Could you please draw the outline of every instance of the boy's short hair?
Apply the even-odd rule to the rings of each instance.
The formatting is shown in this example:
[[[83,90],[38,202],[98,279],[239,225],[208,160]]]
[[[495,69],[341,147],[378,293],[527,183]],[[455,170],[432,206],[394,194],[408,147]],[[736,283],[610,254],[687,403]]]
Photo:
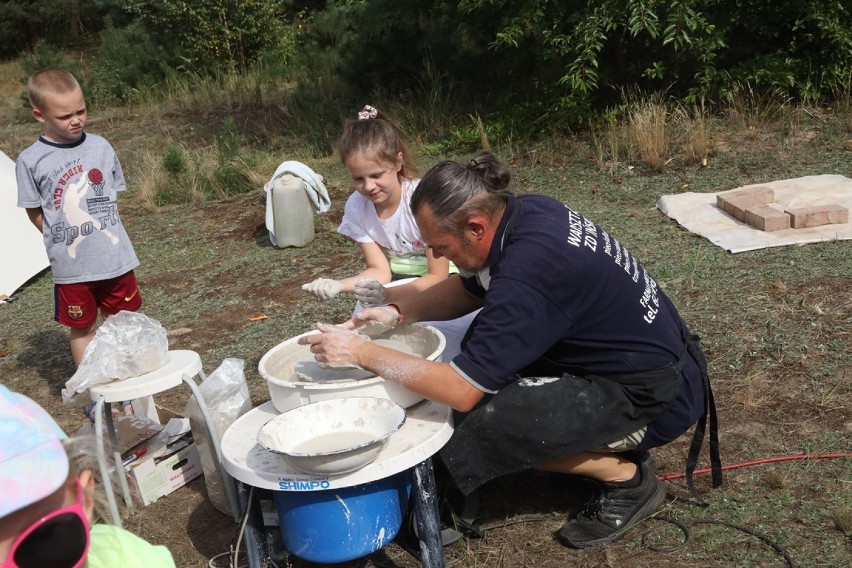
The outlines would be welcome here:
[[[27,85],[27,92],[30,103],[33,108],[41,108],[44,104],[44,100],[47,95],[56,94],[65,94],[74,92],[82,89],[76,79],[71,73],[64,69],[56,67],[48,67],[37,71],[30,76]]]
[[[0,384],[0,488],[0,518],[39,501],[56,492],[67,479],[69,472],[69,461],[62,441],[68,438],[51,416],[38,404],[24,395],[10,391],[6,386]]]

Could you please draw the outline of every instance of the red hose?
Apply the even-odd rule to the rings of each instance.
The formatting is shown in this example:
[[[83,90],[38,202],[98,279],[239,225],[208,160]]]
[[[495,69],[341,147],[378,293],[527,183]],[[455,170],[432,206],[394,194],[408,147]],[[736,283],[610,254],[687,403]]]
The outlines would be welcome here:
[[[852,457],[852,453],[835,453],[831,454],[806,454],[779,456],[726,465],[722,465],[722,470],[734,469],[767,463],[795,460],[818,459],[826,459],[847,458]],[[685,473],[678,473],[676,474],[666,474],[657,476],[661,480],[670,480],[685,477]],[[710,472],[712,468],[702,468],[694,470],[694,474],[700,474]]]

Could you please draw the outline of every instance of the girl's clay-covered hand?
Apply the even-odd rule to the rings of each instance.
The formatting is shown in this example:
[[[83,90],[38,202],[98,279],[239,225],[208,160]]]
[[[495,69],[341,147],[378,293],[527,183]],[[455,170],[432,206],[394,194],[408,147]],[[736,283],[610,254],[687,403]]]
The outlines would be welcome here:
[[[374,279],[369,279],[364,278],[355,282],[355,297],[365,308],[369,308],[383,305],[385,301],[384,289],[381,283]]]
[[[311,282],[302,285],[302,289],[312,294],[318,298],[324,300],[329,300],[335,297],[342,289],[342,284],[337,280],[325,278],[318,278]]]

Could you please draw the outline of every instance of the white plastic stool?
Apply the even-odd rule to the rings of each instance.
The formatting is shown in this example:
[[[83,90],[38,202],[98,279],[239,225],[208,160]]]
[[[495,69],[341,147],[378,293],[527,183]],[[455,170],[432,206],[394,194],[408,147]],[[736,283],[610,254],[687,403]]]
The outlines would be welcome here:
[[[92,401],[96,401],[95,414],[95,427],[99,465],[103,474],[104,486],[114,525],[122,527],[112,485],[108,478],[108,466],[103,444],[103,411],[105,403],[110,403],[149,397],[177,386],[183,382],[188,385],[194,395],[211,436],[218,467],[234,517],[235,522],[239,521],[238,508],[234,483],[232,479],[222,466],[222,457],[219,436],[206,403],[193,379],[197,374],[204,381],[206,377],[203,372],[201,358],[197,352],[189,350],[170,350],[167,354],[167,363],[160,368],[142,375],[91,387],[89,393]],[[125,502],[128,507],[132,506],[130,493],[121,457],[111,410],[106,413],[107,418],[106,423],[113,449],[115,463]]]

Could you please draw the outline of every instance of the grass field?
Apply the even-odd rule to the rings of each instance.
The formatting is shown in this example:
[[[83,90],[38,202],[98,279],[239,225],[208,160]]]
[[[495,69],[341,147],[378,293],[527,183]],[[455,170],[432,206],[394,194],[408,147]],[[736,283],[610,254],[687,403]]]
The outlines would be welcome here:
[[[496,141],[492,150],[512,166],[517,191],[554,195],[607,229],[640,259],[671,297],[694,332],[702,337],[719,412],[722,461],[729,466],[779,456],[852,453],[852,243],[839,241],[766,249],[732,255],[680,227],[654,207],[660,196],[684,191],[715,192],[749,184],[816,174],[852,175],[849,106],[838,112],[789,109],[770,123],[747,120],[747,109],[701,123],[704,151],[696,161],[680,150],[668,149],[670,160],[647,166],[638,150],[619,142],[614,130],[536,143]],[[340,277],[357,272],[362,262],[356,246],[335,232],[349,188],[347,174],[336,158],[300,145],[298,133],[276,136],[262,120],[275,114],[274,108],[196,113],[179,106],[160,111],[156,107],[109,109],[93,115],[87,129],[105,136],[117,149],[131,188],[119,207],[142,264],[137,271],[146,313],[172,332],[169,347],[199,351],[208,375],[227,357],[243,358],[253,404],[268,401],[268,391],[256,368],[260,357],[277,343],[308,330],[318,321],[346,320],[354,302],[345,296],[321,303],[298,288],[318,276]],[[651,519],[612,546],[582,551],[562,548],[551,535],[582,502],[589,489],[568,480],[528,472],[483,486],[477,525],[486,529],[483,535],[446,547],[447,565],[479,567],[620,566],[783,566],[783,550],[797,566],[843,566],[852,564],[852,459],[844,458],[779,461],[727,470],[723,487],[710,491],[707,476],[697,477],[709,506],[697,507],[679,478],[668,482],[670,499],[659,516],[687,523],[692,538],[684,547],[664,553],[647,545],[672,546],[683,538],[673,524]],[[62,407],[59,392],[74,371],[65,329],[52,321],[52,280],[46,271],[16,291],[14,303],[0,305],[0,381],[44,404],[69,432],[86,421],[81,410]],[[151,541],[169,546],[180,567],[203,567],[233,542],[238,527],[206,502],[203,478],[148,507],[124,511],[126,526]],[[254,191],[153,208],[142,189],[161,172],[162,149],[171,144],[215,164],[217,128],[226,115],[232,117],[240,142],[252,158],[246,168]],[[273,249],[265,236],[263,184],[279,162],[289,159],[301,160],[326,177],[333,206],[316,217],[316,239],[304,248]],[[2,90],[0,148],[13,159],[38,136],[37,124],[19,118],[20,88]],[[348,567],[406,567],[420,563],[396,543]],[[682,473],[689,435],[653,453],[659,474]],[[176,388],[158,399],[165,407],[182,412],[188,393]],[[444,157],[465,159],[470,149],[421,155],[422,170]],[[779,550],[753,535],[723,524],[688,524],[692,520],[737,524],[772,540]],[[291,566],[310,565],[292,558]]]

